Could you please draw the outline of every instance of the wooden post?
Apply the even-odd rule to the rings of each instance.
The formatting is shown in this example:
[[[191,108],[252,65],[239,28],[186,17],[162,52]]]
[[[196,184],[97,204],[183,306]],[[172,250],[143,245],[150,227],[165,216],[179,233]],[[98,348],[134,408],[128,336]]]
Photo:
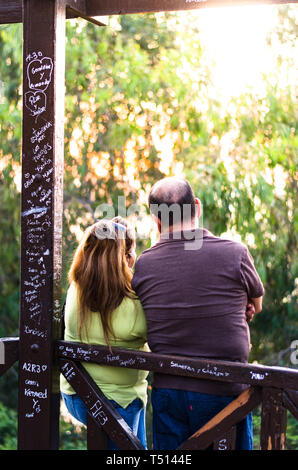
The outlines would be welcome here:
[[[19,449],[57,449],[59,442],[59,398],[58,369],[53,369],[53,341],[60,337],[61,321],[60,317],[61,307],[60,285],[62,262],[61,255],[62,249],[63,164],[64,124],[65,8],[63,0],[23,0],[23,7],[23,140],[22,156],[21,261],[21,299],[19,361],[19,417],[18,440]]]
[[[287,419],[286,414],[286,410],[283,406],[283,390],[272,388],[264,388],[262,396],[262,409],[261,432],[261,450],[284,450],[285,448],[286,425]]]

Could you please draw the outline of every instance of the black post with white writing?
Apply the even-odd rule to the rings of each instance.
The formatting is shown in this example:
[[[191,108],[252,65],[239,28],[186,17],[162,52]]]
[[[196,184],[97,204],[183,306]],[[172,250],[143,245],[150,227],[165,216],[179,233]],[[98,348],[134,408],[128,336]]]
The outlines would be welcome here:
[[[22,150],[21,269],[20,340],[19,359],[19,406],[18,445],[19,449],[57,449],[59,442],[59,404],[58,371],[53,368],[53,341],[60,337],[60,320],[61,305],[60,286],[62,259],[61,253],[62,241],[63,167],[64,92],[65,46],[65,8],[63,0],[48,0],[44,2],[37,0],[24,0],[23,5],[24,42],[23,47],[23,141]]]

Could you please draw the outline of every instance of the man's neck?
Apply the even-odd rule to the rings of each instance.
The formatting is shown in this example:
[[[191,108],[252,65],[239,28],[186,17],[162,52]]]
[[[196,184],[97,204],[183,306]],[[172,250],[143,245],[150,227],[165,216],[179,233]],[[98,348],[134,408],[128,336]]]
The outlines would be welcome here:
[[[196,222],[192,221],[190,222],[181,224],[177,224],[166,228],[165,229],[161,228],[160,235],[161,236],[165,236],[169,234],[170,233],[178,232],[182,232],[186,231],[195,230],[197,227],[198,229],[198,224]]]

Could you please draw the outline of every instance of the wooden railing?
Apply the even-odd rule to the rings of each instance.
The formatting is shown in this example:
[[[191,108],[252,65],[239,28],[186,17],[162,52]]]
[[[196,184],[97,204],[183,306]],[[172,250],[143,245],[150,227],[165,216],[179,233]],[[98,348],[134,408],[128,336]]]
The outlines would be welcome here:
[[[115,348],[111,352],[107,347],[62,341],[56,341],[53,362],[59,366],[61,372],[87,407],[87,448],[95,450],[106,449],[107,435],[113,440],[119,449],[134,450],[142,450],[143,446],[95,383],[81,363],[85,362],[120,367],[158,372],[159,373],[225,382],[247,384],[248,388],[240,395],[180,446],[180,450],[197,450],[209,448],[224,450],[235,449],[236,426],[245,416],[259,405],[262,405],[261,417],[260,450],[285,450],[286,434],[286,416],[287,410],[298,420],[298,369],[221,361],[202,358],[193,359],[180,356],[172,356]],[[4,346],[5,364],[0,365],[0,376],[18,359],[18,338],[5,338],[1,340]]]

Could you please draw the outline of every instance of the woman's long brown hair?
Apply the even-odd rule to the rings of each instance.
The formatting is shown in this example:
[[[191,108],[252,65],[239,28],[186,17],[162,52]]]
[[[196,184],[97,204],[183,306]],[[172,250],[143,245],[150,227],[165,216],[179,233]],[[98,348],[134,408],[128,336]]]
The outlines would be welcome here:
[[[121,303],[125,297],[136,298],[131,286],[132,272],[128,266],[126,257],[129,253],[130,248],[134,243],[134,235],[124,219],[118,217],[112,220],[103,220],[96,223],[87,229],[74,255],[68,278],[70,283],[75,281],[78,294],[78,333],[81,340],[83,327],[88,340],[88,321],[93,312],[99,312],[101,320],[106,343],[110,345],[109,336],[113,334],[111,323],[111,314]]]

